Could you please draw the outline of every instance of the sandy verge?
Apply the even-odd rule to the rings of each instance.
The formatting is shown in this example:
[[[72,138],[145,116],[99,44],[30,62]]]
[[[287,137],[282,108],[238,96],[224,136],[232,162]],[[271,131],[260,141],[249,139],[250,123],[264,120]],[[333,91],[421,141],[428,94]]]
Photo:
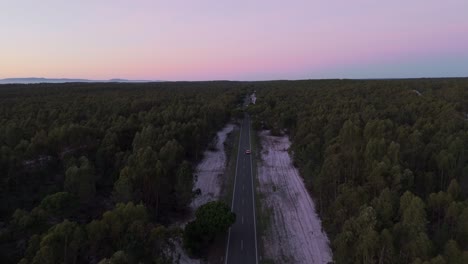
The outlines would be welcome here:
[[[250,97],[251,101],[252,104],[256,104],[256,98],[257,100],[256,95],[254,92],[253,95],[252,93]]]
[[[200,189],[201,193],[192,200],[190,207],[193,212],[200,206],[210,201],[217,200],[220,196],[221,188],[224,181],[223,177],[226,169],[227,161],[224,145],[228,134],[232,132],[235,126],[234,124],[227,124],[224,128],[219,131],[214,139],[214,150],[205,150],[202,161],[197,166],[195,170],[195,180],[193,188],[194,191]],[[198,259],[193,259],[188,256],[183,249],[179,241],[175,241],[175,249],[176,263],[185,264],[197,264],[202,262]],[[180,224],[181,228],[187,223],[185,222]]]
[[[195,175],[196,179],[194,185],[194,191],[200,188],[201,194],[193,199],[190,207],[195,211],[200,206],[210,201],[213,201],[218,199],[220,195],[222,185],[224,180],[223,178],[226,168],[226,156],[224,147],[224,143],[229,133],[233,131],[235,125],[229,124],[217,133],[215,140],[215,150],[206,150],[202,161],[196,166]]]
[[[277,137],[271,136],[268,131],[264,131],[259,134],[262,146],[261,161],[258,168],[258,177],[259,183],[258,190],[262,195],[261,204],[269,216],[269,223],[262,239],[264,247],[264,257],[273,260],[277,263],[326,263],[332,261],[332,255],[327,236],[322,230],[321,221],[316,213],[314,203],[306,189],[304,183],[297,170],[293,165],[288,150],[291,144],[287,136]]]

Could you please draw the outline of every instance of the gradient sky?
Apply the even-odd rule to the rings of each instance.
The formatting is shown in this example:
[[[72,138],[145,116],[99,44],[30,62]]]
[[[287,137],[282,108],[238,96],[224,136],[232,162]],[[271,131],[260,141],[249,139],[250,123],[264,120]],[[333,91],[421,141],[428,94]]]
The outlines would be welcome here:
[[[242,80],[332,78],[446,77],[468,76],[468,0],[395,0],[389,1],[367,0],[189,0],[146,1],[116,0],[0,0],[0,78],[19,77],[77,78],[100,79],[118,78],[164,80],[208,80],[219,79]]]

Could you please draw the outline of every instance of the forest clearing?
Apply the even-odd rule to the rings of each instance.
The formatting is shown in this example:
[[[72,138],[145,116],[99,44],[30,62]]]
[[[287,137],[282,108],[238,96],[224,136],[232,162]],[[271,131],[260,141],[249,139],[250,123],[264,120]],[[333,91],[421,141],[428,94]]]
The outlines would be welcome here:
[[[264,247],[265,258],[273,260],[277,263],[327,263],[332,260],[331,251],[328,239],[322,228],[320,220],[316,212],[314,203],[306,189],[298,171],[294,166],[288,152],[291,143],[286,135],[280,136],[271,136],[269,131],[260,131],[259,136],[262,147],[261,158],[258,169],[258,190],[261,196],[261,210],[266,210],[268,222],[267,228],[262,238]]]
[[[194,175],[195,180],[193,190],[195,192],[200,189],[200,194],[195,197],[190,205],[193,211],[194,210],[203,204],[219,198],[222,186],[225,179],[223,178],[226,168],[226,163],[227,163],[224,145],[226,139],[229,133],[231,133],[235,128],[234,124],[229,123],[224,128],[217,132],[214,142],[214,149],[208,149],[204,152],[202,161],[198,164],[197,164]]]

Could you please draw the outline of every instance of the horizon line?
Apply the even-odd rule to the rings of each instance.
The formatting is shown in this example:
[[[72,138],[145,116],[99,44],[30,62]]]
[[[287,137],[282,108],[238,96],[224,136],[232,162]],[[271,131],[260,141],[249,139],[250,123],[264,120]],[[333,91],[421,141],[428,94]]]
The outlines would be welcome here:
[[[284,78],[274,79],[242,80],[236,79],[216,79],[194,80],[178,80],[138,79],[115,78],[105,79],[70,78],[59,78],[37,77],[9,77],[0,79],[0,84],[33,84],[27,82],[28,79],[37,80],[35,83],[80,83],[80,82],[87,83],[123,83],[127,82],[130,83],[135,82],[144,83],[167,82],[257,82],[280,81],[296,81],[319,80],[399,80],[422,79],[461,79],[468,78],[468,74],[467,76],[443,76],[429,77],[425,76],[413,77],[387,77],[365,78],[348,78],[344,77],[326,78],[308,78],[288,79]],[[7,82],[11,80],[17,82]]]

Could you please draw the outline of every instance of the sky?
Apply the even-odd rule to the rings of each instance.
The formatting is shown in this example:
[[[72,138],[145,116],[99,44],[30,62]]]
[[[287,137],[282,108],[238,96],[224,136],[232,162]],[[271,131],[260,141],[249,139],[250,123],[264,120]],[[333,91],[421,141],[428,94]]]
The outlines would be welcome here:
[[[358,78],[460,77],[468,75],[468,0],[395,0],[389,1],[367,0],[218,0],[89,0],[72,1],[58,0],[0,0],[0,78],[27,77],[105,79],[118,78],[149,80],[260,80],[283,79]]]

